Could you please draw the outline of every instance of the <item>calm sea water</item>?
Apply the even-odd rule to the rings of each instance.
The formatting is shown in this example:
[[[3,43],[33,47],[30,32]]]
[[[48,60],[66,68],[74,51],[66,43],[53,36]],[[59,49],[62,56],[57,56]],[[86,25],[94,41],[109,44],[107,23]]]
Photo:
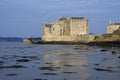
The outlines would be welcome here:
[[[94,47],[79,45],[42,45],[30,44],[26,44],[19,42],[0,42],[0,80],[120,80],[120,48],[114,48],[116,47],[108,48],[104,48]]]

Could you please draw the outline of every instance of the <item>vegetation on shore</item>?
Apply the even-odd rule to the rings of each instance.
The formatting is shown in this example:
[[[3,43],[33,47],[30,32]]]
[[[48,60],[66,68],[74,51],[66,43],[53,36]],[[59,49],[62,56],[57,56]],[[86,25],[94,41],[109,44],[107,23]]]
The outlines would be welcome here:
[[[99,41],[97,42],[102,41],[120,41],[120,27],[119,29],[115,31],[111,34],[104,34],[99,36],[95,36],[94,41]]]

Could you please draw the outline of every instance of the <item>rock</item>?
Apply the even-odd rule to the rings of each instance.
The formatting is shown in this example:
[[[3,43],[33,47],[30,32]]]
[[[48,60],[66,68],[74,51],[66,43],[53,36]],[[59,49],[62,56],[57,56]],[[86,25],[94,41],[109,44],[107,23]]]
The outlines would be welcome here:
[[[75,65],[69,65],[68,66],[67,64],[63,66],[72,67]]]
[[[78,72],[62,72],[64,73],[73,74]]]
[[[0,61],[0,64],[3,64],[4,62],[5,61]]]
[[[41,70],[44,70],[55,71],[61,68],[59,67],[40,67]]]
[[[48,80],[46,79],[32,79],[35,80]]]
[[[16,76],[18,74],[8,74],[5,76]]]
[[[99,66],[99,64],[95,64],[93,65]]]
[[[15,61],[19,62],[29,62],[29,60],[27,59],[20,59]]]
[[[114,55],[118,53],[116,51],[112,51],[113,56]]]
[[[19,65],[14,65],[10,66],[1,66],[0,69],[9,68],[17,68],[15,69],[21,68],[25,68],[25,66]]]
[[[55,73],[42,73],[42,75],[58,75]]]
[[[103,52],[108,51],[106,49],[102,49],[101,52]]]
[[[120,56],[118,57],[119,59],[120,57]]]
[[[46,79],[32,79],[35,80],[48,80]]]
[[[80,50],[89,50],[88,46],[82,45],[77,45],[73,47],[73,49]]]
[[[98,71],[103,71],[112,72],[114,71],[106,69],[96,68],[92,68]]]

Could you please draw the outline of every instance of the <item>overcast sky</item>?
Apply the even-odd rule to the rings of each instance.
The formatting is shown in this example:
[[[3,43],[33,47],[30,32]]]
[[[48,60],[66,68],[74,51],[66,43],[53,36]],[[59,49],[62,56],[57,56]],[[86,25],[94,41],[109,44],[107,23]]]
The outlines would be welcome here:
[[[68,16],[66,17],[76,16],[80,17],[82,16],[88,19],[89,21],[89,33],[105,33],[107,24],[108,24],[109,20],[111,20],[114,22],[120,22],[120,0],[0,0],[0,36],[11,37],[39,37],[41,36],[42,28],[42,24],[46,22],[47,21],[53,21],[61,17],[62,16]]]

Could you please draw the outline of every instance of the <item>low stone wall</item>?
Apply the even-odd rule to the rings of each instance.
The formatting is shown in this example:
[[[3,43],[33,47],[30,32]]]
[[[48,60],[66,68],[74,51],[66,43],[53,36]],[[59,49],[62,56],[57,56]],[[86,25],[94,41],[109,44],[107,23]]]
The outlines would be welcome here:
[[[42,37],[42,41],[49,42],[58,41],[56,42],[60,41],[60,42],[64,41],[68,41],[72,42],[70,41],[77,42],[92,42],[93,41],[95,36],[98,36],[96,35],[79,35],[77,36],[46,36]]]
[[[42,36],[42,41],[48,42],[57,41],[75,41],[77,39],[73,36],[48,36],[50,37],[45,36],[43,38]]]

